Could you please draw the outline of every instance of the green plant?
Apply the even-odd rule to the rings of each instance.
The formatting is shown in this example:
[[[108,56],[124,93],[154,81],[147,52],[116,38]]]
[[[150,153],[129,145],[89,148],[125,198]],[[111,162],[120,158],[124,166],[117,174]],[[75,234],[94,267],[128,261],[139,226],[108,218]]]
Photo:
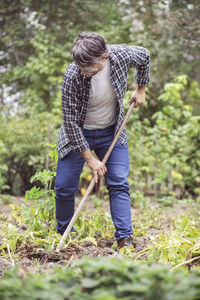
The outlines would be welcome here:
[[[6,272],[0,283],[0,299],[12,299],[21,300],[29,298],[31,300],[42,299],[40,300],[51,299],[57,299],[62,300],[67,299],[76,300],[81,299],[86,300],[114,300],[118,299],[129,300],[135,299],[146,300],[144,299],[152,300],[156,299],[163,300],[171,299],[192,300],[198,299],[200,294],[199,280],[200,278],[200,271],[196,270],[189,274],[183,270],[179,270],[171,273],[168,266],[162,265],[149,265],[144,263],[134,262],[124,258],[100,258],[87,258],[77,261],[73,264],[73,269],[65,267],[61,268],[55,268],[53,274],[44,275],[40,274],[29,273],[25,269],[17,267]]]
[[[133,111],[133,115],[127,131],[129,144],[130,158],[130,185],[132,190],[139,190],[145,193],[152,193],[159,197],[173,196],[179,199],[185,196],[189,192],[192,196],[194,193],[198,194],[199,182],[198,184],[200,160],[199,144],[200,130],[200,116],[195,115],[192,107],[189,103],[189,100],[184,100],[187,96],[187,75],[180,75],[171,83],[167,83],[164,88],[164,92],[157,98],[162,106],[161,110],[154,113],[151,121],[156,123],[152,126],[147,118],[140,122],[138,110]],[[128,97],[124,100],[127,101]]]
[[[3,194],[1,195],[0,196],[0,204],[1,204],[5,205],[13,202],[14,198],[14,197],[8,194]]]
[[[158,202],[159,203],[160,203],[164,206],[172,206],[174,202],[175,203],[177,201],[176,197],[172,196],[165,196],[163,197],[162,197],[157,200]]]
[[[96,245],[97,245],[97,241],[103,238],[107,239],[109,240],[113,238],[114,232],[114,227],[110,214],[101,209],[97,208],[94,212],[90,213],[90,217],[88,217],[89,213],[87,212],[81,212],[77,219],[76,224],[75,222],[74,227],[75,231],[79,234],[76,237],[76,241],[79,241],[84,242],[85,240],[89,240],[95,244]],[[97,233],[100,233],[98,237]]]
[[[144,193],[138,190],[134,191],[136,192],[131,192],[130,194],[131,204],[135,206],[136,207],[141,207],[139,208],[146,207],[148,204],[150,199],[146,196],[145,197]]]
[[[177,220],[175,224],[175,230],[173,231],[165,232],[155,237],[153,243],[149,247],[148,257],[149,261],[153,261],[160,262],[169,263],[172,265],[176,265],[190,259],[195,256],[200,256],[200,231],[198,231],[195,225],[195,222],[191,220],[186,216],[183,216]]]
[[[92,195],[91,194],[90,199],[92,202],[93,203],[94,203],[95,208],[102,207],[102,206],[104,202],[104,200],[103,199],[96,196],[97,195]]]

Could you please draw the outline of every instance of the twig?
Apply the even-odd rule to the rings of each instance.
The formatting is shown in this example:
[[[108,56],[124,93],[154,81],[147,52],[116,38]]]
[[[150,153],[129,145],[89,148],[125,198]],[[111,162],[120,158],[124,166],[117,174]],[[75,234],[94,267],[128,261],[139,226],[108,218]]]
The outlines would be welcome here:
[[[54,249],[55,244],[56,240],[55,238],[52,244],[52,249]]]
[[[132,256],[133,259],[136,255],[136,258],[133,260],[136,260],[140,255],[145,254],[147,253],[143,253],[149,250],[151,248],[146,248],[144,249],[143,249]]]
[[[135,261],[140,257],[143,255],[145,255],[149,249],[150,248],[145,248],[147,249],[143,249],[143,250],[139,252],[135,255],[133,255],[137,257],[133,260]]]
[[[191,259],[181,263],[170,269],[170,271],[172,271],[178,268],[183,265],[188,264],[198,259],[200,259],[200,256],[196,256],[198,257],[195,257]]]
[[[12,266],[15,266],[15,263],[11,255],[10,248],[9,249],[9,244],[5,244],[7,245],[7,249],[11,262]]]
[[[66,267],[70,266],[71,262],[75,257],[76,256],[72,255],[69,260],[67,264],[66,263]]]

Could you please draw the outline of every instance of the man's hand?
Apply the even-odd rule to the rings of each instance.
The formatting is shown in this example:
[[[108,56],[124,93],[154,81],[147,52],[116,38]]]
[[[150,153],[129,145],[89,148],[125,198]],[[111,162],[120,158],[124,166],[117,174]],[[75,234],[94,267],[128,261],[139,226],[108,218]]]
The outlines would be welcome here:
[[[89,167],[93,172],[94,174],[94,178],[96,184],[98,181],[98,176],[103,176],[107,170],[107,169],[104,163],[95,158],[89,148],[85,151],[80,153],[83,157],[87,163]]]
[[[88,165],[93,172],[94,174],[94,178],[96,184],[98,181],[98,176],[103,176],[107,170],[107,169],[104,163],[103,163],[97,159],[93,156],[93,158],[92,158],[88,161],[87,162]]]
[[[145,102],[145,86],[137,86],[136,90],[134,91],[132,95],[129,104],[130,102],[130,106],[135,100],[135,104],[134,107],[137,108],[137,107]]]

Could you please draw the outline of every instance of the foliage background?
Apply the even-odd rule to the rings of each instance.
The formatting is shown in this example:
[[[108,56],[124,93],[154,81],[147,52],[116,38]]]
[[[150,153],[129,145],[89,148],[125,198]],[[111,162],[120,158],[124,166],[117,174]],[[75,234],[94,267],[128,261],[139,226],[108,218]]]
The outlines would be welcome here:
[[[96,1],[55,1],[51,0],[36,2],[31,0],[9,1],[2,0],[0,4],[1,38],[1,62],[0,135],[0,192],[16,195],[23,194],[33,186],[29,179],[38,171],[53,168],[48,157],[49,148],[48,144],[56,144],[59,130],[62,121],[61,106],[61,89],[64,72],[71,60],[69,52],[73,42],[79,32],[86,31],[94,31],[104,36],[109,44],[116,43],[122,43],[133,44],[145,47],[151,52],[151,78],[146,95],[147,101],[142,107],[134,111],[127,127],[129,143],[130,159],[130,191],[133,199],[137,199],[147,194],[169,201],[176,198],[191,197],[195,200],[199,199],[200,191],[200,130],[199,111],[200,107],[199,68],[200,61],[199,57],[200,31],[199,17],[200,5],[199,1],[145,0],[136,2],[132,0]],[[135,70],[131,69],[129,79],[128,90],[124,103],[125,111],[128,107],[128,99],[136,84],[133,79]],[[79,189],[83,192],[90,178],[88,169],[84,168]],[[107,197],[107,192],[102,184],[97,192],[102,196]]]

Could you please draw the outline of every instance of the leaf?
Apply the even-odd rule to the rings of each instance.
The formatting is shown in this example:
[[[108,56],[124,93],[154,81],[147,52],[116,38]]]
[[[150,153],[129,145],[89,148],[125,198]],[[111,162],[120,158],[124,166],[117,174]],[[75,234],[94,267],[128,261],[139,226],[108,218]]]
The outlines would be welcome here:
[[[95,279],[89,278],[83,278],[82,281],[82,286],[83,288],[87,288],[90,289],[98,286],[99,285],[99,281]]]

